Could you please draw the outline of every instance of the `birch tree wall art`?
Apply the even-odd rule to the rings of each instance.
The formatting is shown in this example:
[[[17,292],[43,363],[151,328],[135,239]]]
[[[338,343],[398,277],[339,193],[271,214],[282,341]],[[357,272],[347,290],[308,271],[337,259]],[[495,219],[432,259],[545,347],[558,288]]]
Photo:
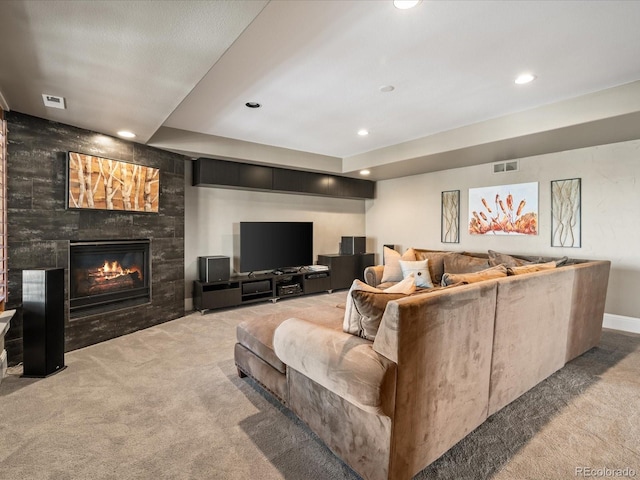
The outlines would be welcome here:
[[[127,211],[158,213],[159,201],[159,169],[140,165],[73,152],[69,152],[68,157],[67,182],[67,207],[73,209],[87,209]]]
[[[557,180],[551,182],[551,203],[552,217],[551,222],[552,232],[551,246],[556,247],[570,247],[577,248],[581,247],[581,179],[577,178],[575,179]]]

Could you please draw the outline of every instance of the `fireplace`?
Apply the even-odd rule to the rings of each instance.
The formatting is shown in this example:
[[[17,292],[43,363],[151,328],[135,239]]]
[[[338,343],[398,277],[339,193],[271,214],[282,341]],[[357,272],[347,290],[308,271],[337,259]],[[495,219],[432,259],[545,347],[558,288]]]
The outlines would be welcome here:
[[[150,302],[151,295],[150,240],[96,241],[84,241],[70,243],[69,300],[71,317],[103,312]]]

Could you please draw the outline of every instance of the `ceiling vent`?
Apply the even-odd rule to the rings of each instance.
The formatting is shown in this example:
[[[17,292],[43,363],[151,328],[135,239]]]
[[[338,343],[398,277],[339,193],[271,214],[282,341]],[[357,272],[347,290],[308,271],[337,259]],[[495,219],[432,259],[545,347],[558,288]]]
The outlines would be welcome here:
[[[517,160],[511,160],[504,162],[500,162],[492,164],[493,173],[497,173],[514,172],[519,170],[519,165]]]
[[[44,105],[47,107],[62,109],[66,109],[65,101],[64,97],[57,96],[46,94],[42,94]]]

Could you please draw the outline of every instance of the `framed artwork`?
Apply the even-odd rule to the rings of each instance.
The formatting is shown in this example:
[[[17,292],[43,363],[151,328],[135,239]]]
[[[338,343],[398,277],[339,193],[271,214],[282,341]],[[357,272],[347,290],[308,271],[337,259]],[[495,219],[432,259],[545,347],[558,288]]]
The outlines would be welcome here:
[[[160,184],[159,183],[159,169],[100,157],[73,152],[69,152],[67,160],[67,194],[66,203],[68,209],[90,209],[158,213]]]
[[[460,190],[454,190],[450,191],[443,191],[441,194],[441,243],[459,243],[460,239],[459,233],[460,211]]]
[[[538,235],[538,182],[525,183],[469,189],[469,219],[468,230],[470,234],[477,235]]]
[[[581,178],[575,178],[573,179],[556,180],[551,182],[551,247],[557,247],[581,248]]]

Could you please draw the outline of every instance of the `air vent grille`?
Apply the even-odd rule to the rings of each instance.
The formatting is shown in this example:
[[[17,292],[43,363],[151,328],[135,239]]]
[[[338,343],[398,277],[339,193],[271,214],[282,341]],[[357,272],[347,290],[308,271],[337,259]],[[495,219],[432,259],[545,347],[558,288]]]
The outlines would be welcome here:
[[[46,94],[42,94],[44,105],[47,107],[62,109],[66,109],[65,98],[58,96]]]
[[[492,164],[492,169],[493,173],[502,173],[518,171],[519,169],[519,164],[517,160],[512,160],[504,162],[499,162]]]

